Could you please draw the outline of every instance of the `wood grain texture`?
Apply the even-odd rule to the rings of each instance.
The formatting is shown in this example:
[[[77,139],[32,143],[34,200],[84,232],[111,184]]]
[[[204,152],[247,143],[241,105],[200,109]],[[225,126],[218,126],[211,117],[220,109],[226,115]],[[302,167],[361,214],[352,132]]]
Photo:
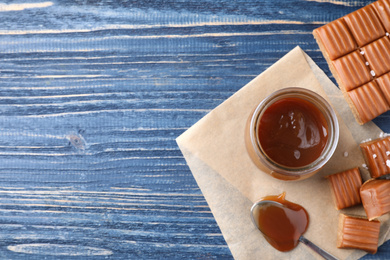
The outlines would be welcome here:
[[[231,254],[211,213],[175,141],[178,136],[214,108],[292,49],[298,44],[333,79],[312,35],[312,30],[365,5],[372,1],[274,0],[252,1],[201,0],[193,1],[98,1],[76,0],[53,1],[19,0],[0,3],[0,190],[0,259],[64,259],[89,257],[93,259],[231,259]],[[390,132],[389,112],[374,120],[385,131]],[[380,258],[390,257],[390,243],[381,247],[376,256]]]

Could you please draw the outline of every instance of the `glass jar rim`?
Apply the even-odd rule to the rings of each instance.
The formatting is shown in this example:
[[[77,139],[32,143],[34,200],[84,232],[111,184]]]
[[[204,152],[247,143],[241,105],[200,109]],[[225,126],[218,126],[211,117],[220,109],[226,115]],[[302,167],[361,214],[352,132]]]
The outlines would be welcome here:
[[[337,146],[339,138],[339,126],[336,114],[332,107],[322,96],[311,90],[300,87],[286,87],[272,93],[259,103],[252,116],[250,123],[250,140],[257,156],[264,165],[271,170],[284,175],[293,176],[300,176],[308,174],[318,170],[324,166],[332,156]],[[317,107],[324,116],[328,125],[328,140],[320,156],[311,163],[300,167],[290,167],[279,164],[268,157],[262,148],[258,136],[257,131],[262,113],[272,104],[277,101],[288,97],[301,98],[310,102]]]

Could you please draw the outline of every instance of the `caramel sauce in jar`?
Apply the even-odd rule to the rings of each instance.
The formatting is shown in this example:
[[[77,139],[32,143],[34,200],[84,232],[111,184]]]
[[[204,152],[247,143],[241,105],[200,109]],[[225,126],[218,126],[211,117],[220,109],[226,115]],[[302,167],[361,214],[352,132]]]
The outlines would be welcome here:
[[[246,126],[245,141],[248,153],[253,162],[260,170],[278,179],[285,180],[300,180],[305,179],[313,175],[321,169],[330,159],[337,147],[339,136],[339,127],[337,117],[333,109],[327,101],[318,94],[310,90],[303,88],[292,87],[278,90],[267,97],[257,106],[252,114],[249,118]]]
[[[281,204],[268,203],[262,205],[257,208],[256,219],[257,226],[269,243],[276,249],[283,252],[289,251],[295,248],[299,244],[299,239],[307,230],[309,223],[309,216],[306,210],[301,206],[285,199],[285,192],[278,196],[268,196],[262,199],[263,200],[279,202]]]
[[[308,101],[300,98],[284,98],[275,102],[268,107],[260,119],[258,130],[258,136],[261,146],[270,159],[281,165],[289,167],[301,167],[309,164],[315,161],[321,154],[328,140],[328,126],[324,116],[315,105]]]

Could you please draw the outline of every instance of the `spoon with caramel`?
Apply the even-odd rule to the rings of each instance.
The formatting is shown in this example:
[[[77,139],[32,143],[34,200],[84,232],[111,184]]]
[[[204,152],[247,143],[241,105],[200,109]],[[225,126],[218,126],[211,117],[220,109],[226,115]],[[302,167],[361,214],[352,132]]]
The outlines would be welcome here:
[[[338,259],[320,248],[302,236],[307,230],[309,223],[309,216],[306,210],[301,206],[286,200],[283,192],[280,196],[268,196],[257,202],[251,207],[251,214],[252,220],[255,225],[261,232],[267,241],[276,249],[283,252],[289,251],[293,249],[301,242],[306,245],[324,258],[330,260],[335,260]]]

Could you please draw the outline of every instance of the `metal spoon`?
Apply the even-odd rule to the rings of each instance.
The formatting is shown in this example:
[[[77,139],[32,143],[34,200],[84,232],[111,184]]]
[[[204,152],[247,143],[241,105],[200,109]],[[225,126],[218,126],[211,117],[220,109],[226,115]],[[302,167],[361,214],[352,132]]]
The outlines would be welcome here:
[[[284,207],[283,206],[283,204],[276,201],[268,200],[264,200],[254,203],[254,204],[251,209],[251,217],[252,221],[257,228],[263,233],[263,232],[259,227],[257,220],[258,218],[258,214],[259,210],[258,209],[266,204],[273,204]],[[322,249],[307,239],[302,235],[301,234],[298,241],[306,245],[325,259],[328,260],[337,260],[337,258]]]

